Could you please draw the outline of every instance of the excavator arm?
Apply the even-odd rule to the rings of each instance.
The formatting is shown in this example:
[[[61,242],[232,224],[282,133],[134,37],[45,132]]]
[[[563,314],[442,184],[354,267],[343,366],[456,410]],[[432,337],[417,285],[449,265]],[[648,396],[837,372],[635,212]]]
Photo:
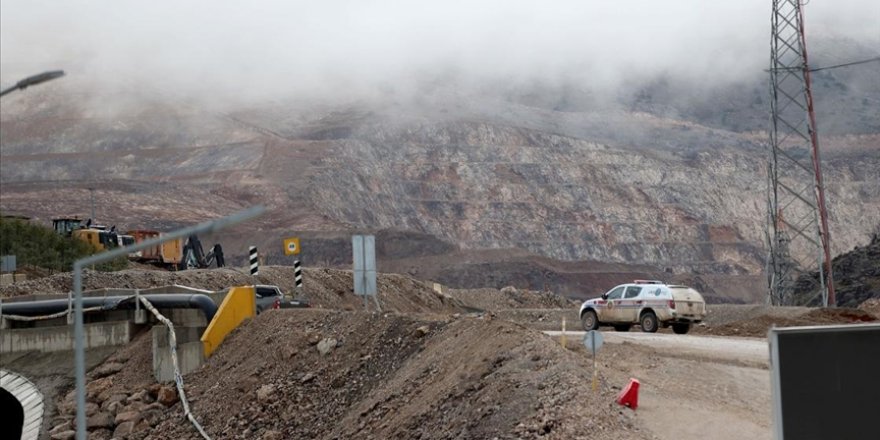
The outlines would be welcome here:
[[[223,267],[225,263],[221,244],[215,244],[211,250],[206,254],[199,239],[196,235],[191,235],[187,240],[184,246],[183,253],[183,265],[186,269],[201,268],[208,268],[212,263],[216,262],[217,267]]]

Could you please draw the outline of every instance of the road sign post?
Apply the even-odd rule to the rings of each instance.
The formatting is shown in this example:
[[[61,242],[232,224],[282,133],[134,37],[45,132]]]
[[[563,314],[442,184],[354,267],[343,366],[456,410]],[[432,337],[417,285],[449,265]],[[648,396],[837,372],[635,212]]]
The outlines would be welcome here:
[[[301,253],[300,237],[290,237],[283,240],[284,253],[288,256],[292,255],[296,256]],[[302,275],[301,262],[298,258],[293,261],[295,288],[298,295],[302,295],[303,278]]]
[[[284,249],[285,255],[299,255],[301,251],[300,241],[299,237],[291,237],[284,240]]]
[[[372,296],[379,311],[382,311],[377,298],[377,290],[375,248],[375,237],[371,235],[354,235],[352,238],[354,282],[354,288],[355,294],[363,296],[365,309],[367,308],[368,300],[368,296]]]
[[[584,336],[583,342],[586,349],[591,352],[593,359],[593,373],[592,388],[595,393],[598,387],[598,378],[596,354],[600,347],[603,345],[604,339],[600,331],[590,330]]]
[[[0,258],[0,272],[15,272],[17,268],[16,265],[16,255],[6,255],[1,257]]]
[[[253,277],[259,275],[259,264],[258,251],[256,246],[249,246],[249,261],[250,273]]]

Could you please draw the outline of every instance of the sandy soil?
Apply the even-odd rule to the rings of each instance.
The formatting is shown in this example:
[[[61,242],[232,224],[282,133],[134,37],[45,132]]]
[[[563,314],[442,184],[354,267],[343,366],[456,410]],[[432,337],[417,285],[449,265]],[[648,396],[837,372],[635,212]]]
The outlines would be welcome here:
[[[761,306],[712,306],[704,325],[695,327],[690,335],[673,335],[668,328],[657,333],[603,331],[607,343],[599,354],[599,391],[591,391],[592,360],[582,347],[577,305],[550,293],[514,289],[436,292],[427,284],[402,275],[380,274],[381,299],[385,313],[364,313],[360,300],[351,293],[351,272],[328,269],[307,270],[309,298],[316,307],[311,310],[279,310],[262,314],[235,330],[208,362],[185,378],[195,415],[215,438],[500,438],[542,438],[610,440],[633,439],[770,439],[768,351],[764,336],[771,325],[861,322],[873,318],[866,310],[785,308]],[[172,398],[163,403],[150,369],[150,340],[142,335],[90,371],[89,397],[96,424],[90,438],[196,438],[191,427],[181,419],[181,405]],[[147,287],[175,283],[210,289],[257,282],[276,284],[289,293],[293,287],[289,267],[265,267],[258,280],[232,269],[178,273],[132,270],[111,274],[89,273],[85,280],[88,287]],[[73,412],[69,379],[47,371],[46,383],[58,411],[48,416],[49,429],[70,429]],[[69,289],[70,274],[56,274],[0,293],[12,296],[37,290],[59,294]],[[642,382],[640,407],[634,411],[616,405],[613,398],[632,376]],[[538,330],[559,330],[564,317],[567,325],[567,350],[560,345],[558,333],[545,334]],[[42,357],[27,354],[14,360],[21,369]],[[729,337],[754,334],[759,338]]]
[[[770,377],[766,366],[767,350],[764,341],[739,338],[683,337],[679,335],[645,335],[608,333],[603,347],[597,355],[600,373],[621,388],[633,377],[640,381],[639,406],[635,412],[637,419],[654,438],[666,440],[730,440],[749,439],[762,440],[771,438]],[[574,349],[590,359],[582,346]],[[757,354],[763,350],[763,357]]]

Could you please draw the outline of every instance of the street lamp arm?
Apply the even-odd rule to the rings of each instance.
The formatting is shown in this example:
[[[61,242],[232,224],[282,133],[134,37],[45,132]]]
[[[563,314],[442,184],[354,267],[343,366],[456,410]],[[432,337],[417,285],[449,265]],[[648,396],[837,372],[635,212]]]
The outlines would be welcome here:
[[[3,90],[0,92],[0,96],[5,95],[15,90],[23,90],[28,87],[59,78],[65,75],[64,70],[55,70],[53,71],[49,71],[28,77],[19,81],[13,86]]]
[[[18,89],[18,87],[19,86],[15,85],[0,91],[0,96],[1,96],[5,95],[13,91]]]

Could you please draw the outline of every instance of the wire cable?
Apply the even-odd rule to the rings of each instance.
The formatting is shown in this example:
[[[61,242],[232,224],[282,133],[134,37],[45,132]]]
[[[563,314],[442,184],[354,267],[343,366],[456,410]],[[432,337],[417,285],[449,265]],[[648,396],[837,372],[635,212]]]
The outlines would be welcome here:
[[[869,63],[870,62],[880,62],[880,57],[876,57],[874,58],[841,64],[835,65],[816,68],[810,69],[810,72],[812,72],[831,69],[850,66]]]

